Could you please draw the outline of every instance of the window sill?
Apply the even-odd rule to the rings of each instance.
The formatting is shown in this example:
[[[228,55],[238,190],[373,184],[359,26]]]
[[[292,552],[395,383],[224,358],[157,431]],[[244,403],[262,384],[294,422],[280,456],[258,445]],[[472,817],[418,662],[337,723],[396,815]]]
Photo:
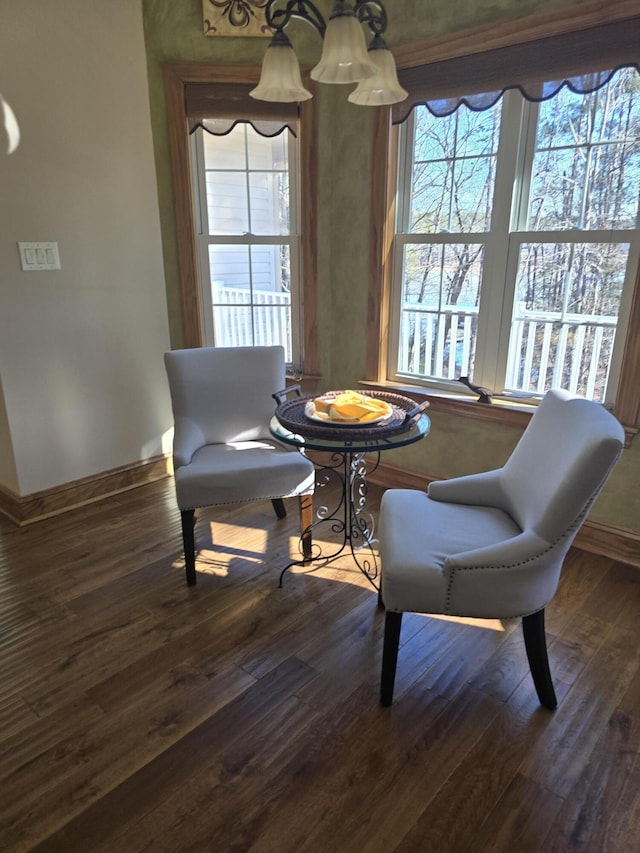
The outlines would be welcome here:
[[[525,429],[536,407],[530,403],[504,398],[494,398],[491,404],[482,403],[469,394],[430,390],[421,386],[403,385],[384,381],[376,382],[361,380],[358,384],[370,389],[402,394],[418,402],[429,400],[431,410],[489,422],[498,423]],[[623,425],[625,433],[625,447],[629,447],[633,438],[639,432],[638,427]]]
[[[418,402],[428,400],[433,411],[449,413],[486,421],[497,422],[524,428],[535,410],[535,406],[527,402],[496,398],[490,403],[480,403],[477,398],[469,394],[427,389],[421,386],[405,385],[388,382],[374,382],[363,380],[358,383],[372,389],[402,394]]]

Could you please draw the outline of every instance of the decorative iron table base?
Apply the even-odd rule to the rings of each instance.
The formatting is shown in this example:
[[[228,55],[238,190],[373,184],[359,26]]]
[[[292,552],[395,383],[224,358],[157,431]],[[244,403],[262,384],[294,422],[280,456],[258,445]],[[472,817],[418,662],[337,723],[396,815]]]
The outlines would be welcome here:
[[[314,540],[312,556],[307,559],[291,561],[280,573],[279,586],[282,587],[285,574],[294,566],[308,566],[314,563],[330,564],[346,551],[350,552],[356,566],[372,585],[377,590],[378,565],[374,549],[375,541],[375,518],[366,508],[367,484],[367,474],[374,472],[379,463],[380,453],[374,453],[375,461],[368,472],[366,452],[353,452],[346,450],[331,452],[329,461],[317,467],[315,498],[324,490],[329,490],[336,482],[339,487],[337,497],[332,505],[323,502],[315,511],[316,519],[305,533],[311,532]],[[342,541],[337,543],[337,550],[327,555],[315,543],[315,532],[322,529],[326,524],[333,534],[342,534]],[[362,557],[363,551],[368,556]]]

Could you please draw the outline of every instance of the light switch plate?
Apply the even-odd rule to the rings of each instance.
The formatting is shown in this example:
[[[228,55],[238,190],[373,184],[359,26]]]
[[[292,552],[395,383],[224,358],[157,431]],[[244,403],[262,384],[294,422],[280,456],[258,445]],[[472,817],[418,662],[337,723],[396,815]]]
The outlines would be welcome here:
[[[22,270],[55,270],[61,268],[57,242],[18,242],[18,246],[20,255]]]

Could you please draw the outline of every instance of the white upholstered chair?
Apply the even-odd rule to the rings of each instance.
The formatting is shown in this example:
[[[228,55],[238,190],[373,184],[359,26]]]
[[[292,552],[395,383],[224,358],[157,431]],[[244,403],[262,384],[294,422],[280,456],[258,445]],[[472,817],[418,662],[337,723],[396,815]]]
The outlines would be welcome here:
[[[285,387],[284,349],[279,346],[267,347],[203,348],[176,350],[164,354],[168,377],[175,424],[173,455],[176,496],[181,514],[187,584],[196,584],[194,528],[196,508],[257,500],[270,499],[279,518],[287,515],[282,498],[299,496],[304,556],[311,556],[311,502],[315,480],[313,464],[297,450],[281,444],[270,435],[269,423],[276,406],[272,395]]]
[[[383,496],[380,515],[381,599],[386,609],[381,686],[381,704],[389,706],[392,702],[402,615],[403,611],[496,619],[522,617],[525,645],[534,685],[541,703],[552,710],[558,704],[549,668],[544,627],[544,609],[556,592],[564,559],[581,524],[620,455],[625,437],[619,422],[600,405],[558,390],[547,392],[504,468],[430,484],[427,493],[416,490],[388,490]]]

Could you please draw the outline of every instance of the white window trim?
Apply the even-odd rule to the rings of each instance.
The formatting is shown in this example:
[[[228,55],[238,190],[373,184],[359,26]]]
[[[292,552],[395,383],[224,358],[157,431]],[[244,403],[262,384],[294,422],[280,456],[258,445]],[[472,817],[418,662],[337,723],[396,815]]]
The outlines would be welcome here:
[[[288,143],[289,211],[289,233],[277,235],[256,235],[249,233],[241,235],[225,234],[209,234],[209,229],[203,135],[206,131],[200,128],[191,135],[190,146],[192,161],[194,220],[195,224],[198,261],[198,273],[202,314],[203,345],[216,346],[211,296],[209,245],[236,245],[250,247],[260,245],[287,246],[289,251],[291,292],[291,332],[292,360],[287,366],[298,371],[302,363],[302,308],[300,250],[299,158],[297,140],[291,134]]]
[[[410,383],[428,388],[450,391],[461,389],[458,382],[397,372],[398,363],[404,247],[410,244],[446,244],[464,242],[485,246],[477,331],[476,351],[473,376],[474,383],[502,392],[507,376],[511,324],[519,246],[523,243],[620,242],[630,245],[614,349],[609,370],[610,380],[607,385],[605,404],[613,406],[616,398],[640,252],[640,229],[529,231],[525,229],[536,135],[538,104],[524,100],[515,90],[504,94],[490,231],[465,233],[407,233],[404,229],[409,220],[415,109],[400,130],[398,147],[396,225],[393,246],[389,317],[389,344],[387,354],[387,381],[394,383]],[[543,395],[534,393],[530,396],[534,401]],[[504,203],[511,196],[511,204]]]

